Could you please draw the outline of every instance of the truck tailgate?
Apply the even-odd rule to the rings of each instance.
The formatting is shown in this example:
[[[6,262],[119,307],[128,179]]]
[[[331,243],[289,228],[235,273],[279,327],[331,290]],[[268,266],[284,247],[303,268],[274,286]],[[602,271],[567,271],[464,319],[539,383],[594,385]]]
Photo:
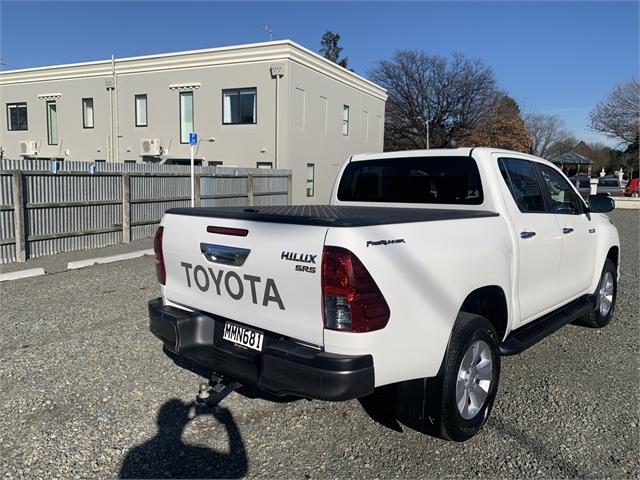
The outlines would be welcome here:
[[[169,212],[164,218],[163,249],[167,276],[163,294],[168,302],[184,307],[217,315],[264,330],[270,331],[318,346],[323,345],[323,329],[320,270],[322,253],[327,227],[321,226],[271,223],[209,216],[182,215]],[[246,236],[218,232],[215,227],[246,230]]]

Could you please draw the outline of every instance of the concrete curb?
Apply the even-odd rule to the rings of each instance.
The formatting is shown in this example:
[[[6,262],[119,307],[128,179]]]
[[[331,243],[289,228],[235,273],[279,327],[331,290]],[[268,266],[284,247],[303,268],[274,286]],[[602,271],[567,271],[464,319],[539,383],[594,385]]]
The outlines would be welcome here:
[[[615,203],[615,209],[640,209],[640,198],[626,197],[612,197]]]
[[[154,253],[153,249],[148,249],[110,256],[87,259],[72,262],[68,262],[67,269],[77,269],[99,264],[103,264],[115,262],[144,256],[145,255],[153,255]]]
[[[42,268],[35,268],[29,269],[21,270],[10,272],[0,274],[0,282],[8,281],[13,280],[38,276],[45,275],[46,271]]]

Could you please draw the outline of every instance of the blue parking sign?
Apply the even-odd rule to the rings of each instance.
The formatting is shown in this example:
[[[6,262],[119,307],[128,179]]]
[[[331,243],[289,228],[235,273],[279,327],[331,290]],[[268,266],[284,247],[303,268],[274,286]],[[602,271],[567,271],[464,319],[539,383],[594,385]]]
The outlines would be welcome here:
[[[192,145],[196,145],[198,142],[198,137],[197,133],[191,132],[189,134],[189,144]]]

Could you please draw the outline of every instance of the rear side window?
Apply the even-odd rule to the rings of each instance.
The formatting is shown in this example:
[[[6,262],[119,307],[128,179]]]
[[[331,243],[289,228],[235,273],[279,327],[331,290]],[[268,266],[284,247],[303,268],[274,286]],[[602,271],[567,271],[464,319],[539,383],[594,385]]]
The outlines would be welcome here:
[[[437,204],[454,204],[477,205],[483,203],[483,194],[479,172],[474,159],[470,157],[410,157],[408,158],[394,158],[352,162],[345,168],[339,185],[337,197],[339,201]]]
[[[520,211],[524,213],[545,212],[545,206],[539,183],[533,168],[530,162],[526,160],[501,158],[499,161],[499,166],[502,176],[506,183]]]
[[[545,165],[539,165],[540,172],[549,193],[551,208],[554,213],[565,214],[580,214],[583,210],[581,201],[565,178],[557,171]]]

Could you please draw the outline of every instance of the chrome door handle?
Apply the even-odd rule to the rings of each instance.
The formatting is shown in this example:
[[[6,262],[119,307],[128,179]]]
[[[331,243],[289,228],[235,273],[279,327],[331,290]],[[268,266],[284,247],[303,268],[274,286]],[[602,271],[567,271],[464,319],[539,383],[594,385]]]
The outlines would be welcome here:
[[[201,252],[208,261],[221,264],[235,266],[242,266],[250,252],[250,249],[246,249],[242,248],[220,245],[204,243],[200,243]]]
[[[565,234],[569,234],[573,232],[574,230],[573,228],[569,227],[565,227],[563,228],[562,229],[562,233]]]
[[[535,232],[531,231],[523,231],[521,232],[520,233],[520,237],[524,239],[526,239],[534,237],[536,234]]]

